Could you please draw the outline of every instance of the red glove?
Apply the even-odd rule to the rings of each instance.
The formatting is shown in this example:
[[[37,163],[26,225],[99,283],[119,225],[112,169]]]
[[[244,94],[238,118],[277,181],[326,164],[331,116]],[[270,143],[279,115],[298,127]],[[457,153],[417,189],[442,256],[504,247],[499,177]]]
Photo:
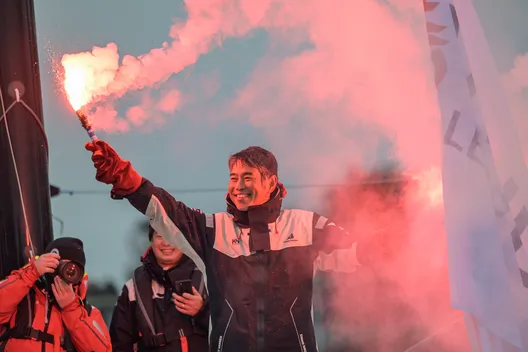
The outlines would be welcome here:
[[[93,153],[92,160],[97,171],[96,176],[97,181],[113,185],[112,192],[117,195],[124,196],[128,195],[136,191],[139,187],[142,181],[142,177],[134,170],[130,162],[122,159],[114,149],[107,143],[101,140],[96,140],[94,143],[89,142],[85,144],[85,149]]]

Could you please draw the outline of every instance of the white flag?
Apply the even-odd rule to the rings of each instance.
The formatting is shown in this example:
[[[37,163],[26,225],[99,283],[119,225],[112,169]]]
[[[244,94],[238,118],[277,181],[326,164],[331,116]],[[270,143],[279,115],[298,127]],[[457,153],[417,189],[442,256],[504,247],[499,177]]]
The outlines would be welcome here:
[[[452,305],[466,313],[466,321],[474,351],[491,351],[495,352],[528,351],[528,243],[522,244],[527,235],[528,217],[528,175],[521,150],[496,69],[479,22],[470,0],[453,1],[449,0],[424,1],[426,23],[443,125],[443,163],[442,167],[445,221],[448,244],[449,265]]]

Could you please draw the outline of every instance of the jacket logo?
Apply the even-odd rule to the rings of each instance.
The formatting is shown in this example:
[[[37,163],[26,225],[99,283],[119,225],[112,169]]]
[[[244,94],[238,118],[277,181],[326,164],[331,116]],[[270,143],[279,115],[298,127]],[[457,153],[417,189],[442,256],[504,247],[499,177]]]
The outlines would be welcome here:
[[[235,237],[237,238],[232,239],[232,245],[240,244],[242,241],[241,234],[240,234]]]
[[[293,233],[291,233],[284,242],[285,243],[293,242],[298,241],[295,238]]]

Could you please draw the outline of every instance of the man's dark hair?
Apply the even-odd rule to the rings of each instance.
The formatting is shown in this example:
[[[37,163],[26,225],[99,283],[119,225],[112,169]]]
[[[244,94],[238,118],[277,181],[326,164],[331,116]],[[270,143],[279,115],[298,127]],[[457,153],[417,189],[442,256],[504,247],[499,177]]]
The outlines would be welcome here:
[[[230,169],[237,162],[241,162],[251,167],[258,169],[262,177],[268,177],[274,175],[278,176],[278,164],[276,159],[273,153],[261,147],[257,146],[251,146],[230,156],[228,161],[228,165]]]

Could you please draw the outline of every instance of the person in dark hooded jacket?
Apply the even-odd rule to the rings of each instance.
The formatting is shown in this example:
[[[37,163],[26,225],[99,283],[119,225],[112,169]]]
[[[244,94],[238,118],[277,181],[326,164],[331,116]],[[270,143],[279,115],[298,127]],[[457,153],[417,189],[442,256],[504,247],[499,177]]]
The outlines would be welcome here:
[[[208,352],[208,344],[209,306],[202,274],[193,262],[179,250],[166,243],[150,226],[149,231],[149,238],[151,245],[141,259],[142,265],[135,269],[133,276],[125,285],[114,309],[110,326],[110,335],[114,352],[150,351],[193,352]]]

